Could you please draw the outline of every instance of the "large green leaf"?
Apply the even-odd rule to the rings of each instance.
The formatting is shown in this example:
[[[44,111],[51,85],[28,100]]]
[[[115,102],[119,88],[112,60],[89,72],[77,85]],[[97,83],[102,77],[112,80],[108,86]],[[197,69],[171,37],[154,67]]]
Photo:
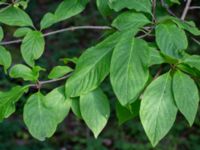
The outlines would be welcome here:
[[[0,40],[1,42],[4,36],[4,33],[2,27],[0,25]]]
[[[4,70],[6,73],[6,71],[10,66],[12,62],[12,60],[10,52],[5,49],[4,47],[0,46],[0,65],[3,65],[4,66]]]
[[[83,119],[86,123],[89,128],[91,129],[94,134],[94,135],[97,139],[98,136],[105,126],[108,120],[110,113],[110,108],[108,100],[106,96],[101,89],[97,89],[93,91],[84,95],[81,95],[80,100],[80,108]]]
[[[140,39],[133,38],[132,32],[128,31],[122,35],[120,40],[117,44],[114,50],[111,62],[111,67],[110,76],[113,89],[116,95],[120,102],[123,106],[130,104],[136,100],[143,89],[147,81],[149,76],[148,65],[150,59],[149,54],[149,48],[146,42]]]
[[[173,90],[174,96],[176,103],[177,106],[180,111],[185,117],[188,121],[191,126],[192,126],[193,123],[196,115],[197,113],[199,101],[199,95],[197,86],[195,83],[189,76],[185,74],[180,71],[176,71],[173,78]]]
[[[112,52],[115,45],[118,40],[120,33],[114,33],[114,34],[110,36],[102,42],[96,46],[88,49],[86,52],[82,54],[77,63],[77,65],[75,71],[69,79],[66,84],[66,95],[69,96],[74,97],[82,95],[80,94],[85,94],[93,90],[99,86],[100,84],[105,78],[108,75],[110,67],[110,61]]]
[[[43,141],[46,138],[51,137],[56,130],[58,118],[54,111],[53,111],[47,107],[46,108],[45,101],[45,96],[44,96],[39,92],[37,93],[32,95],[28,100],[24,107],[24,111],[23,115],[25,124],[27,125],[28,129],[32,136],[39,140]],[[55,100],[57,100],[56,98]]]
[[[39,58],[40,58],[44,51],[45,43],[42,33],[38,31],[31,31],[27,33],[27,34],[23,40],[21,47],[21,52],[24,59],[27,64],[31,66],[34,66],[34,60],[38,59]]]
[[[119,11],[125,8],[131,9],[135,9],[137,11],[151,13],[151,8],[152,8],[151,4],[151,0],[110,0],[110,7],[114,9],[115,11]]]
[[[1,22],[8,25],[19,26],[33,26],[32,20],[31,19],[24,11],[19,8],[11,6],[12,7],[9,7],[3,11],[0,11],[0,22]]]
[[[53,90],[45,96],[45,106],[50,110],[56,115],[56,118],[55,118],[57,122],[58,123],[62,122],[67,115],[68,115],[70,108],[70,100],[65,98],[65,92],[64,87],[60,87],[58,88],[57,88]]]
[[[26,81],[36,81],[38,78],[39,74],[35,74],[30,68],[22,64],[18,64],[16,65],[15,65],[11,68],[10,73],[10,77],[15,78],[21,78],[25,80]]]
[[[140,118],[145,131],[147,135],[153,146],[157,145],[157,144],[168,132],[172,126],[176,118],[177,110],[174,100],[173,94],[172,91],[172,79],[171,77],[170,72],[161,76],[155,80],[148,86],[143,95],[140,110]]]
[[[89,0],[64,0],[64,1],[60,3],[60,4],[56,10],[54,14],[50,13],[47,13],[43,18],[40,23],[41,29],[44,29],[49,27],[55,23],[58,22],[65,20],[69,18],[78,14],[84,10],[86,5],[88,1]]]
[[[57,66],[55,67],[51,70],[51,71],[48,76],[49,79],[56,79],[61,77],[67,74],[68,73],[72,72],[74,70],[67,66]]]
[[[13,87],[10,91],[6,92],[0,92],[0,120],[4,120],[2,119],[7,118],[13,113],[14,113],[16,108],[15,109],[15,104],[27,90],[27,87],[23,87],[17,86],[15,87]]]
[[[193,56],[188,55],[190,56],[186,56],[183,61],[183,63],[184,63],[190,66],[191,67],[193,67],[199,70],[200,72],[200,56],[196,55],[191,55]]]
[[[145,25],[150,23],[150,21],[145,15],[141,13],[138,13],[131,11],[127,12],[125,12],[121,14],[113,21],[112,26],[117,28],[117,29],[121,31],[126,30],[135,29],[137,31],[142,27]]]
[[[187,37],[184,31],[176,26],[175,24],[159,24],[156,28],[156,41],[161,51],[165,54],[174,58],[179,58],[183,55],[181,55],[184,50],[187,49],[188,45]]]

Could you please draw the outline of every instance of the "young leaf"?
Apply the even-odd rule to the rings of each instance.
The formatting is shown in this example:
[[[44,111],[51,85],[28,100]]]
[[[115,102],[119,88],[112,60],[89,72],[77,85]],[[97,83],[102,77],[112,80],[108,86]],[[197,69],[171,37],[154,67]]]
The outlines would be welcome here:
[[[22,64],[18,64],[14,66],[13,66],[10,71],[10,77],[15,78],[21,78],[26,81],[36,81],[38,79],[39,75],[39,74],[36,75],[30,68]]]
[[[23,28],[18,28],[14,33],[14,37],[17,37],[18,38],[26,36],[26,35],[29,31],[33,31],[29,28],[27,27],[21,27]]]
[[[56,79],[62,77],[68,73],[72,72],[74,70],[67,66],[57,66],[53,68],[48,76],[49,79]]]
[[[200,56],[196,55],[191,55],[193,56],[188,55],[190,56],[186,56],[183,61],[183,63],[184,63],[190,66],[191,67],[193,67],[199,70],[200,72]]]
[[[44,141],[46,137],[47,138],[48,138],[52,136],[56,130],[57,125],[58,123],[57,116],[54,111],[45,106],[45,96],[44,96],[39,92],[37,93],[36,93],[31,96],[30,97],[26,103],[24,107],[23,117],[25,123],[28,128],[28,129],[32,136],[41,141]]]
[[[159,24],[156,28],[156,41],[161,51],[165,54],[174,58],[179,58],[181,57],[181,53],[186,49],[187,49],[188,45],[187,37],[184,31],[176,26],[175,24]]]
[[[97,46],[90,48],[84,53],[82,55],[79,59],[74,73],[73,74],[69,79],[66,84],[66,94],[67,96],[76,97],[89,92],[93,90],[99,86],[100,84],[105,78],[108,75],[110,67],[110,61],[112,52],[115,45],[118,40],[120,33],[117,32],[110,36],[102,42],[97,45]]]
[[[2,27],[0,25],[0,40],[1,42],[4,36],[4,33]]]
[[[54,113],[56,116],[55,121],[56,119],[57,123],[59,123],[63,121],[64,119],[68,114],[70,110],[70,101],[72,101],[68,99],[68,100],[66,99],[65,94],[64,87],[60,87],[58,88],[57,88],[53,90],[45,96],[45,105],[50,111],[54,112]],[[53,117],[52,119],[54,119]]]
[[[24,59],[27,64],[33,67],[35,63],[34,64],[34,60],[38,59],[39,58],[40,58],[44,51],[45,43],[42,33],[38,31],[32,31],[28,32],[28,33],[23,40],[21,47],[21,52]]]
[[[147,81],[149,76],[148,65],[150,59],[149,52],[149,48],[146,42],[140,39],[133,38],[132,32],[128,31],[122,35],[120,40],[117,44],[114,50],[112,58],[111,63],[110,77],[112,86],[115,93],[120,102],[123,106],[130,104],[136,100],[143,89]]]
[[[97,89],[93,91],[84,95],[81,95],[80,100],[80,108],[83,119],[86,123],[87,125],[92,131],[96,139],[100,133],[103,129],[107,123],[108,119],[110,115],[110,108],[108,100],[106,96],[101,89]]]
[[[3,65],[4,67],[4,71],[7,72],[7,70],[10,66],[12,62],[12,60],[10,52],[5,49],[4,47],[0,46],[0,65]]]
[[[139,12],[146,12],[151,14],[151,10],[152,6],[151,4],[151,0],[122,0],[124,1],[120,0],[110,0],[110,7],[116,11],[119,11],[125,8],[132,9],[133,9]]]
[[[15,104],[27,90],[27,88],[25,87],[15,86],[17,87],[13,87],[10,91],[6,92],[0,92],[0,120],[3,120],[4,118],[8,118],[11,114],[15,112]]]
[[[139,115],[140,101],[141,100],[137,100],[137,101],[131,104],[127,107],[122,106],[119,102],[116,102],[116,113],[118,120],[119,124],[121,125],[127,121],[132,119]]]
[[[116,28],[121,31],[126,30],[135,29],[135,31],[137,31],[142,27],[145,25],[150,23],[150,21],[145,15],[141,13],[138,13],[131,11],[127,12],[125,12],[121,14],[113,21],[112,26]]]
[[[170,73],[171,72],[168,72],[155,80],[148,86],[143,95],[142,102],[141,100],[140,114],[140,118],[145,131],[147,135],[153,146],[156,146],[159,141],[166,135],[172,126],[176,118],[177,110],[174,100],[172,90],[172,79]]]
[[[3,11],[0,12],[0,22],[11,26],[32,26],[33,28],[33,24],[31,19],[24,11],[17,7],[12,6],[10,7],[9,7]]]
[[[109,6],[109,0],[96,0],[97,5],[98,9],[103,16],[107,16],[107,15],[111,14],[112,11]]]
[[[176,71],[173,77],[173,91],[176,104],[181,113],[183,114],[188,121],[191,127],[193,123],[196,115],[197,113],[199,101],[199,97],[197,85],[195,83],[189,76],[185,74],[180,71]]]

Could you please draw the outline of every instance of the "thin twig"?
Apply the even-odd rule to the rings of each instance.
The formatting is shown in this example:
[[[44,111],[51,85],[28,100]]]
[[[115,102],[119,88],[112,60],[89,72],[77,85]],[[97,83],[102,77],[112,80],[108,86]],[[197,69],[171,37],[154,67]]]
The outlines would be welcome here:
[[[93,26],[87,25],[89,26],[81,26],[71,27],[65,28],[50,32],[46,33],[43,34],[44,38],[45,37],[53,35],[64,32],[69,31],[71,31],[83,29],[91,30],[89,29],[94,30],[107,30],[112,29],[111,27],[107,26]],[[0,45],[5,45],[16,44],[22,42],[22,39],[20,39],[11,41],[0,42]]]
[[[167,11],[169,14],[175,17],[177,17],[174,12],[170,9],[168,5],[165,1],[166,0],[160,0],[162,5]]]
[[[157,0],[152,0],[152,7],[153,21],[155,25],[156,22],[156,12]]]
[[[57,79],[48,80],[44,81],[38,81],[38,83],[34,84],[27,85],[30,87],[39,88],[43,86],[44,85],[48,84],[53,83],[64,80],[68,78],[73,74],[71,73],[67,75]]]
[[[196,9],[200,9],[200,6],[190,6],[189,9],[192,10]]]
[[[181,20],[185,20],[185,19],[190,8],[190,7],[192,0],[187,0],[187,2],[181,17]]]

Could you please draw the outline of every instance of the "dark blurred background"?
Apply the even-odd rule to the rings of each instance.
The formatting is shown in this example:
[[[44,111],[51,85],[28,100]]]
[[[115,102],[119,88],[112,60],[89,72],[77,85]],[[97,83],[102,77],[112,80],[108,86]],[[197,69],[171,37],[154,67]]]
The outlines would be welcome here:
[[[149,150],[153,149],[146,136],[138,117],[135,118],[129,121],[122,126],[119,126],[116,118],[115,107],[116,98],[113,93],[108,80],[103,83],[102,87],[109,97],[112,109],[111,116],[108,124],[98,139],[95,139],[82,120],[77,119],[71,112],[62,124],[60,124],[54,136],[44,142],[38,141],[31,137],[27,130],[23,121],[23,106],[29,95],[30,94],[25,95],[17,105],[17,110],[15,114],[1,123],[0,124],[0,150]],[[54,66],[64,64],[59,58],[70,58],[77,57],[87,48],[93,45],[103,38],[106,33],[102,31],[90,30],[79,30],[72,32],[65,32],[52,36],[46,37],[46,49],[45,53],[37,63],[43,67],[50,69]],[[200,111],[199,111],[194,124],[192,128],[179,113],[175,124],[170,132],[160,143],[154,150],[200,150]],[[108,19],[103,18],[97,10],[94,0],[90,0],[92,1],[87,7],[85,11],[79,15],[61,23],[60,22],[44,32],[49,32],[55,30],[72,26],[85,25],[109,25],[114,16],[110,16]],[[37,27],[39,26],[39,22],[44,14],[49,11],[54,11],[60,0],[55,1],[51,0],[31,0],[27,11],[33,19]],[[20,80],[13,80],[3,74],[1,67],[0,74],[0,90],[9,89],[12,85],[24,83]],[[11,51],[13,59],[13,64],[22,63],[22,60],[19,49],[20,45],[16,44],[7,46],[5,47]],[[189,12],[187,18],[188,20],[193,19],[200,28],[200,9],[198,10],[193,10]],[[200,46],[190,38],[187,39],[190,41],[190,46],[188,50],[192,53],[196,54],[200,54]],[[12,40],[12,33],[17,29],[13,27],[3,26],[6,33],[5,41]],[[64,84],[64,82],[46,85],[41,92],[48,92],[56,86]],[[185,3],[180,6],[176,5],[172,7],[172,9],[179,17],[184,7]],[[43,80],[47,80],[47,71],[42,73],[40,78]],[[193,5],[200,6],[200,0],[193,0]],[[198,37],[194,37],[198,40]]]

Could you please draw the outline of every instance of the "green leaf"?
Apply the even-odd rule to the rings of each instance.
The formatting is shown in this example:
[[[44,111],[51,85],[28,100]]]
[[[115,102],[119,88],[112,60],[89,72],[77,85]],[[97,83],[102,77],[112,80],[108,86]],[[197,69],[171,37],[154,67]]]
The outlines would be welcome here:
[[[178,4],[180,4],[180,1],[178,0],[170,0],[170,2]]]
[[[4,36],[4,33],[2,27],[0,25],[0,40],[1,42]]]
[[[111,68],[110,73],[111,83],[114,91],[122,106],[123,105],[124,106],[130,104],[136,100],[143,89],[145,85],[148,80],[149,75],[148,66],[150,58],[149,53],[149,48],[146,42],[140,39],[133,38],[132,34],[133,33],[128,31],[122,35],[120,40],[117,44],[114,50],[111,62]]]
[[[198,77],[199,76],[200,78],[200,70],[195,69],[197,68],[191,67],[189,65],[185,64],[178,64],[176,67],[180,70],[188,74],[189,74],[194,77]]]
[[[80,100],[78,98],[75,98],[71,99],[70,103],[71,101],[71,109],[74,114],[80,119],[82,119],[82,117],[80,107]]]
[[[188,55],[190,56],[186,56],[182,62],[190,66],[191,67],[193,67],[199,70],[200,72],[200,56],[196,55],[191,55],[193,56]]]
[[[35,63],[34,64],[34,60],[38,59],[39,58],[40,58],[44,51],[45,45],[44,37],[43,36],[41,32],[37,31],[32,31],[28,32],[28,33],[23,40],[21,47],[21,52],[24,59],[27,64],[33,67]]]
[[[109,6],[109,0],[96,0],[97,5],[98,9],[103,16],[109,16],[107,15],[111,14],[112,11]]]
[[[72,72],[74,70],[67,66],[57,66],[53,68],[48,76],[49,79],[56,79],[62,77],[68,73]]]
[[[149,66],[160,64],[164,63],[165,61],[165,59],[160,52],[161,51],[159,51],[156,49],[152,47],[149,48],[150,54],[150,61]]]
[[[29,28],[27,27],[21,27],[23,28],[18,28],[14,33],[14,37],[17,37],[18,38],[26,36],[26,35],[29,31],[33,31]]]
[[[179,58],[183,55],[180,54],[186,49],[187,49],[188,45],[187,37],[184,31],[176,26],[175,24],[159,24],[156,28],[156,41],[161,51],[165,54],[174,58]]]
[[[84,95],[81,95],[80,100],[80,108],[83,119],[86,123],[87,125],[92,131],[96,139],[100,133],[103,129],[107,123],[108,119],[110,115],[110,108],[108,100],[106,96],[101,89],[97,89],[93,91]]]
[[[195,83],[189,76],[185,74],[180,71],[176,71],[173,77],[173,91],[176,104],[181,113],[183,114],[188,121],[190,125],[191,127],[193,123],[197,113],[199,101],[199,97],[197,85]]]
[[[68,101],[65,96],[65,92],[64,87],[61,87],[57,88],[53,90],[45,96],[46,101],[45,99],[44,103],[45,101],[45,106],[50,110],[56,115],[56,118],[51,118],[54,119],[55,119],[57,123],[59,123],[63,121],[68,114],[70,110],[70,102],[69,98]]]
[[[34,74],[34,72],[28,67],[22,64],[18,64],[14,66],[13,66],[10,71],[10,77],[13,78],[21,78],[26,81],[36,81],[38,79],[39,75],[40,74]]]
[[[46,13],[48,14],[45,14],[40,23],[41,30],[45,29],[49,27],[58,21],[57,20],[57,19],[55,15],[51,13]]]
[[[58,22],[65,20],[80,13],[84,10],[86,5],[88,2],[88,0],[64,0],[64,1],[60,3],[60,4],[56,10],[54,14],[50,13],[45,14],[45,15],[42,20],[40,24],[41,28],[41,30],[49,27],[55,23]]]
[[[3,65],[5,73],[6,71],[7,73],[7,69],[11,66],[12,60],[10,52],[5,49],[4,47],[0,46],[0,65]]]
[[[112,26],[116,28],[121,31],[126,30],[135,29],[135,31],[137,31],[142,27],[147,24],[151,23],[149,19],[143,14],[142,13],[138,13],[130,11],[129,12],[125,12],[121,14],[113,21]]]
[[[118,40],[120,33],[117,32],[107,38],[102,42],[97,45],[97,46],[90,48],[84,52],[77,62],[77,65],[75,71],[72,75],[68,80],[66,84],[66,94],[67,96],[76,97],[82,95],[80,94],[85,94],[97,88],[100,84],[105,78],[108,75],[110,67],[110,61],[113,49],[115,45]]]
[[[121,125],[127,121],[132,119],[139,115],[140,101],[141,100],[137,100],[137,101],[131,104],[127,107],[122,106],[119,102],[116,102],[116,113],[118,120],[119,124]]]
[[[176,118],[177,110],[174,100],[172,90],[172,79],[170,75],[170,71],[155,80],[148,86],[143,95],[141,103],[140,112],[140,118],[145,131],[147,135],[153,146],[156,146],[159,141],[166,135],[173,125],[173,122],[174,124]]]
[[[10,7],[9,7],[3,11],[0,11],[0,22],[11,26],[32,26],[33,28],[33,24],[31,19],[26,12],[25,12],[19,8],[17,7],[12,6]]]
[[[172,18],[172,21],[176,23],[179,27],[180,28],[185,30],[196,36],[199,36],[200,35],[200,31],[196,26],[196,24],[192,21],[181,21],[181,20],[176,18]]]
[[[58,119],[57,116],[54,111],[45,106],[45,96],[44,96],[39,92],[37,93],[36,93],[31,96],[30,97],[26,103],[24,107],[24,114],[23,112],[24,121],[28,129],[32,136],[41,141],[44,141],[46,137],[47,138],[48,138],[52,136],[56,130],[58,122],[57,123]]]
[[[15,86],[17,87],[13,87],[10,91],[6,92],[0,92],[0,120],[3,120],[4,118],[8,118],[10,115],[14,113],[16,108],[15,109],[15,104],[27,90],[27,87],[25,87]]]
[[[61,21],[69,18],[78,14],[84,10],[86,5],[88,2],[88,0],[64,0],[58,7],[56,11],[55,10],[55,15],[56,15],[59,21]]]
[[[116,11],[119,11],[125,8],[132,9],[133,9],[139,12],[146,12],[151,14],[151,10],[152,6],[151,4],[151,0],[122,0],[124,1],[120,0],[110,0],[110,7]]]

